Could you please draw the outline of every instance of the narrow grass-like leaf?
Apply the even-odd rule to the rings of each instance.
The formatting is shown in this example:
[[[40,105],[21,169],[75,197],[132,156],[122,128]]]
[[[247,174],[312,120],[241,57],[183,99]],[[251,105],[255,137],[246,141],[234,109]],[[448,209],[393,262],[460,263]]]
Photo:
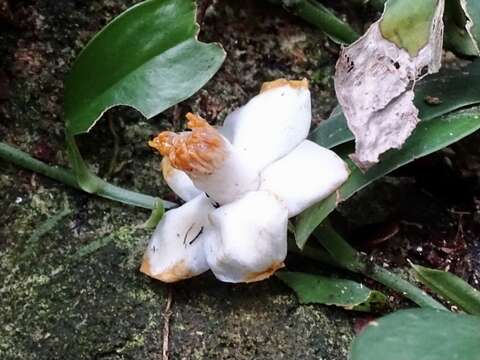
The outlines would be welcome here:
[[[411,264],[419,281],[420,281],[435,292],[459,307],[469,314],[480,316],[480,292],[471,286],[462,279],[451,273],[433,269],[417,265]]]
[[[422,307],[428,307],[442,310],[446,310],[441,304],[429,296],[423,291],[396,275],[368,260],[358,252],[338,233],[334,229],[327,220],[315,229],[314,235],[321,244],[327,251],[331,258],[331,260],[324,255],[318,260],[328,259],[330,264],[335,264],[348,270],[353,272],[360,273],[372,279],[403,295]],[[308,251],[308,246],[305,246],[305,252]]]
[[[425,156],[441,149],[467,136],[480,129],[480,112],[477,108],[464,111],[453,113],[437,119],[420,123],[414,133],[407,141],[401,150],[392,150],[385,155],[381,163],[373,167],[364,174],[360,169],[353,165],[347,156],[354,150],[348,144],[339,150],[339,155],[350,165],[351,175],[345,184],[334,194],[319,203],[308,209],[297,217],[296,228],[295,232],[297,245],[302,248],[315,228],[335,209],[338,203],[347,199],[355,193],[379,178],[404,165],[418,158]]]
[[[443,70],[439,73],[430,76],[420,82],[417,86],[415,92],[415,105],[419,110],[419,116],[422,121],[427,121],[464,107],[480,103],[480,60],[477,60],[461,70]],[[329,148],[351,141],[354,137],[347,125],[346,120],[342,112],[335,112],[330,118],[320,123],[320,125],[311,132],[309,138],[320,145]],[[470,85],[465,86],[466,82]]]
[[[314,303],[318,304],[331,305],[342,307],[348,310],[365,311],[371,311],[386,304],[386,296],[380,292],[372,290],[361,284],[350,280],[331,278],[323,276],[298,272],[293,272],[283,271],[277,274],[278,278],[295,291],[301,304],[309,304]]]
[[[480,352],[480,317],[468,315],[454,314],[450,312],[427,309],[413,309],[399,311],[370,323],[365,329],[353,342],[349,358],[351,360],[371,360],[375,359],[396,360],[478,360]]]

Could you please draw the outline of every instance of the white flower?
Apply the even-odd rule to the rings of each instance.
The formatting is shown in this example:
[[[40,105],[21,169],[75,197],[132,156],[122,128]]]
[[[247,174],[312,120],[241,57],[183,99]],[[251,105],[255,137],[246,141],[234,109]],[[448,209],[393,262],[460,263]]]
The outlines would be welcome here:
[[[261,93],[226,118],[223,127],[216,129],[199,116],[187,114],[189,131],[179,133],[163,132],[149,144],[163,154],[162,169],[166,182],[186,203],[178,208],[168,211],[158,225],[150,241],[140,271],[163,282],[173,282],[200,274],[210,269],[218,279],[227,282],[252,282],[267,278],[283,265],[287,252],[287,229],[288,219],[330,195],[346,180],[349,174],[347,165],[333,152],[306,140],[311,123],[311,104],[307,81],[290,81],[280,79],[263,85]]]

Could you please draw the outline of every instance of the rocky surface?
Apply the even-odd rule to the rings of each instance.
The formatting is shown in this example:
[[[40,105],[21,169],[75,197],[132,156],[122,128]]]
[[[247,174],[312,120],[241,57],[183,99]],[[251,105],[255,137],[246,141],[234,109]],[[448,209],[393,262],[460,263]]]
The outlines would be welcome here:
[[[137,269],[150,232],[138,227],[149,217],[147,212],[87,195],[0,161],[0,279],[0,359],[161,359],[167,293],[173,295],[169,342],[171,359],[346,359],[347,349],[353,335],[351,315],[341,310],[319,306],[300,306],[292,293],[275,279],[252,285],[229,285],[218,282],[210,274],[168,287],[143,276]],[[238,1],[218,3],[203,16],[201,39],[221,42],[229,54],[221,71],[194,97],[148,122],[134,111],[125,108],[110,111],[92,132],[80,140],[81,150],[94,170],[111,181],[129,188],[174,199],[163,185],[159,171],[159,159],[146,147],[146,140],[161,129],[183,127],[183,113],[192,109],[214,122],[221,121],[227,113],[257,93],[262,82],[280,77],[311,79],[315,122],[324,118],[333,105],[331,74],[337,48],[320,33],[279,9],[269,5]],[[9,20],[0,27],[0,138],[51,164],[67,165],[63,139],[62,95],[64,79],[76,55],[91,37],[114,16],[136,1],[126,0],[63,0],[9,1]],[[121,148],[117,159],[112,162],[114,142],[116,135]]]
[[[351,339],[366,317],[334,308],[299,304],[291,291],[274,278],[257,284],[231,285],[220,283],[210,274],[170,286],[148,279],[137,271],[150,232],[140,227],[148,217],[148,212],[91,196],[4,162],[0,164],[0,359],[161,359],[167,300],[173,298],[168,326],[170,357],[176,359],[308,359],[345,360]],[[202,16],[201,40],[220,42],[228,52],[227,59],[218,74],[192,98],[148,121],[132,110],[124,108],[109,111],[91,133],[79,139],[81,150],[93,170],[110,181],[128,188],[177,200],[163,184],[159,170],[159,158],[148,149],[145,141],[162,129],[181,129],[186,111],[196,111],[214,123],[222,121],[225,115],[257,93],[262,82],[280,77],[309,78],[311,83],[314,122],[322,121],[334,105],[331,74],[339,49],[321,33],[266,1],[219,1]],[[407,275],[407,258],[424,265],[451,270],[478,287],[480,279],[480,156],[477,134],[454,146],[404,168],[359,194],[341,208],[336,220],[359,248],[384,266],[397,269]],[[63,136],[64,122],[62,110],[63,81],[75,57],[90,38],[114,16],[135,2],[131,0],[20,0],[12,1],[0,0],[0,139],[21,149],[50,164],[67,165]],[[288,268],[317,269],[317,265],[289,256],[287,263]],[[358,23],[359,13],[350,9],[350,20]],[[116,141],[119,146],[118,156],[113,155]],[[398,305],[399,297],[390,297]]]

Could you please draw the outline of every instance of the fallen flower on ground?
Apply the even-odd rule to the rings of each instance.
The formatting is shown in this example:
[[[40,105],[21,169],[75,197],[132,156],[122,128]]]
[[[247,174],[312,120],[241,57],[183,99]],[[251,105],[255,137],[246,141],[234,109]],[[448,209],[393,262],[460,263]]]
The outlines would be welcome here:
[[[267,278],[284,265],[287,249],[287,225],[289,219],[328,196],[344,183],[350,173],[346,163],[333,152],[306,139],[311,123],[311,104],[307,80],[291,81],[281,79],[263,84],[260,94],[228,116],[221,128],[214,128],[198,115],[187,113],[187,127],[191,130],[179,133],[163,132],[148,144],[163,155],[162,170],[166,182],[186,203],[178,208],[168,211],[158,225],[149,243],[140,270],[149,276],[165,282],[174,282],[200,274],[210,269],[218,279],[227,282],[253,282]]]

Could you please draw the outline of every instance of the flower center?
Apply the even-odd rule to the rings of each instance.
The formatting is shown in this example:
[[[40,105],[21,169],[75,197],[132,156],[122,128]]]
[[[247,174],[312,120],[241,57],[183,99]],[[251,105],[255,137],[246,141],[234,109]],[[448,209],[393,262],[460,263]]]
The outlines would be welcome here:
[[[159,151],[161,155],[167,157],[170,163],[173,167],[186,172],[190,175],[207,175],[211,174],[222,164],[225,157],[226,149],[225,142],[220,134],[215,128],[208,124],[206,120],[199,116],[191,113],[187,113],[187,128],[192,130],[177,134],[169,131],[165,131],[149,142],[149,146]]]

